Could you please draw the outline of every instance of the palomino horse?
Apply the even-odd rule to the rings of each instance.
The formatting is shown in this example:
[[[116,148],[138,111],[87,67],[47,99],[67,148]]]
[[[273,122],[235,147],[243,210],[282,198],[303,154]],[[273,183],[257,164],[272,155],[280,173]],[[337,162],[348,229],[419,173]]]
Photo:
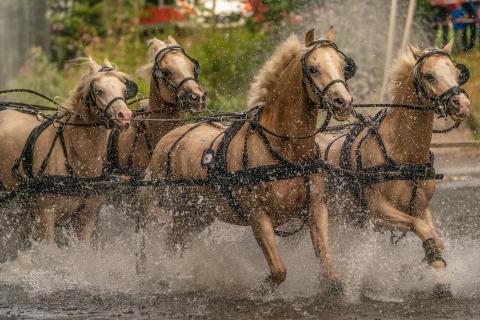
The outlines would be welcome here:
[[[206,104],[206,93],[198,82],[199,68],[198,62],[186,54],[183,48],[179,46],[173,37],[169,36],[166,42],[153,38],[148,42],[149,48],[149,58],[151,62],[140,69],[139,74],[150,81],[150,95],[149,100],[142,109],[142,113],[147,114],[139,119],[128,130],[121,133],[117,130],[113,130],[110,142],[108,172],[117,172],[132,175],[141,174],[147,168],[153,149],[162,136],[182,124],[182,121],[167,121],[185,118],[185,113],[189,111],[196,112],[204,111]]]
[[[108,150],[105,175],[118,174],[129,176],[137,180],[141,178],[148,165],[154,148],[160,138],[173,129],[184,124],[181,120],[185,118],[186,112],[202,112],[206,106],[206,93],[198,81],[200,69],[198,62],[186,54],[183,48],[179,46],[173,37],[169,36],[166,42],[153,38],[148,41],[150,63],[139,69],[139,74],[150,81],[150,96],[148,101],[141,109],[141,114],[127,131],[120,132],[117,128],[111,131],[108,143]],[[115,199],[108,202],[117,203],[121,200],[130,205],[136,202],[135,194],[126,189],[127,194],[109,193]],[[86,205],[89,209],[98,212],[103,202],[94,203],[94,199],[88,199]],[[84,212],[78,212],[80,217]]]
[[[39,216],[39,228],[41,240],[53,241],[55,223],[65,214],[73,212],[82,205],[83,199],[77,195],[64,195],[67,188],[74,193],[77,185],[68,183],[79,178],[95,178],[101,176],[105,159],[109,128],[115,126],[122,130],[128,128],[132,113],[127,107],[126,100],[135,96],[137,91],[137,85],[126,77],[127,75],[114,69],[106,59],[103,66],[98,64],[90,58],[76,59],[76,62],[85,62],[88,66],[88,71],[81,79],[64,104],[67,111],[51,116],[42,117],[11,110],[0,111],[0,151],[2,149],[0,167],[0,180],[6,192],[26,185],[32,187],[34,192],[24,196],[23,202]],[[94,215],[84,215],[79,222],[80,227],[79,239],[89,238],[94,224]],[[44,194],[47,187],[56,187],[52,194]]]
[[[392,70],[392,83],[393,104],[424,105],[419,108],[395,108],[378,114],[369,124],[364,122],[355,127],[346,135],[332,142],[326,151],[325,156],[330,163],[360,173],[371,173],[371,176],[353,178],[346,176],[331,177],[332,209],[339,208],[342,203],[355,220],[363,220],[368,214],[380,226],[399,231],[412,231],[421,239],[426,256],[426,260],[438,273],[438,282],[435,287],[435,294],[450,294],[445,276],[446,263],[441,254],[444,246],[435,229],[428,205],[435,191],[436,183],[430,149],[435,112],[444,115],[449,115],[456,121],[461,121],[468,116],[470,102],[467,95],[459,86],[468,80],[469,73],[465,66],[455,63],[450,56],[453,43],[449,43],[442,50],[429,49],[422,52],[410,45],[411,54],[406,54],[397,61]],[[400,175],[396,178],[387,178],[391,173]],[[338,192],[349,189],[353,192]]]
[[[327,39],[314,41],[314,31],[310,30],[306,35],[304,47],[296,37],[291,37],[282,44],[257,75],[249,96],[249,104],[256,106],[246,113],[250,121],[235,121],[227,129],[215,123],[200,123],[180,127],[164,136],[157,145],[147,172],[146,179],[168,179],[191,182],[200,185],[175,186],[141,190],[141,202],[144,215],[148,204],[155,200],[172,216],[172,227],[169,232],[168,243],[170,248],[183,248],[191,238],[213,222],[216,218],[228,223],[252,227],[253,233],[265,256],[271,272],[265,283],[271,289],[285,280],[286,269],[279,255],[275,238],[274,228],[298,216],[302,209],[307,209],[304,215],[308,218],[313,245],[333,288],[341,290],[328,250],[327,209],[324,201],[325,175],[321,169],[308,174],[299,172],[291,178],[238,187],[229,185],[227,179],[221,180],[231,172],[254,170],[258,173],[243,177],[250,181],[275,174],[268,169],[280,165],[283,169],[295,167],[295,164],[311,161],[319,156],[314,137],[315,128],[320,107],[328,108],[338,120],[345,120],[350,117],[352,100],[345,81],[355,73],[355,63],[340,51],[333,42],[333,30],[328,31]],[[206,180],[208,185],[201,185]]]

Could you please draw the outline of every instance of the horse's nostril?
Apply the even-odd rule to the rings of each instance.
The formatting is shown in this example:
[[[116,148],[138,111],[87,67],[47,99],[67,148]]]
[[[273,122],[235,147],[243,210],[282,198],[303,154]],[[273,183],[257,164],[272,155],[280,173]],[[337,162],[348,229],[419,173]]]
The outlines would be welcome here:
[[[333,104],[337,107],[343,107],[345,105],[345,101],[342,97],[338,97],[333,99]]]

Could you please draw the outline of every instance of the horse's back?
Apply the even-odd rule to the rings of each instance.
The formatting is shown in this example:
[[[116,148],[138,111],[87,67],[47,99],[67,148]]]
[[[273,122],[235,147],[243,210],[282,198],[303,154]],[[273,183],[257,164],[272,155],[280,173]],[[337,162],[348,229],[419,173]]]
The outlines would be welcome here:
[[[153,178],[163,177],[167,174],[167,170],[171,170],[171,177],[187,179],[192,179],[207,178],[207,173],[206,169],[202,167],[201,162],[205,150],[210,148],[215,139],[223,130],[221,127],[212,125],[206,123],[201,125],[193,124],[186,125],[175,129],[163,136],[156,146],[150,163],[149,170]],[[217,139],[214,143],[218,143],[220,139]]]
[[[21,156],[26,143],[32,131],[36,127],[41,124],[36,117],[21,112],[10,110],[0,111],[0,150],[2,150],[0,157],[0,181],[9,189],[14,188],[19,182],[13,175],[12,169],[15,163]],[[45,156],[55,133],[52,127],[47,127],[42,133],[36,141],[33,153],[33,166],[34,170],[39,167]],[[63,158],[46,167],[48,172],[52,165],[56,167],[63,165]],[[19,166],[19,172],[23,174],[22,166]],[[57,151],[58,147],[53,151]]]

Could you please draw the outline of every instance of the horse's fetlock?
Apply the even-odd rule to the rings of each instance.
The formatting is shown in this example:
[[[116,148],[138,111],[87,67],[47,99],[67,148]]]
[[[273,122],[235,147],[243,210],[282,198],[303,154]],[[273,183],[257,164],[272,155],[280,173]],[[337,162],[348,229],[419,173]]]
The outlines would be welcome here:
[[[429,238],[423,242],[423,246],[425,253],[425,259],[428,264],[431,265],[435,262],[442,261],[444,264],[446,268],[446,263],[442,256],[441,251],[438,247],[434,239],[433,238]]]
[[[287,271],[285,268],[281,268],[272,272],[272,279],[276,284],[284,282],[286,278]]]

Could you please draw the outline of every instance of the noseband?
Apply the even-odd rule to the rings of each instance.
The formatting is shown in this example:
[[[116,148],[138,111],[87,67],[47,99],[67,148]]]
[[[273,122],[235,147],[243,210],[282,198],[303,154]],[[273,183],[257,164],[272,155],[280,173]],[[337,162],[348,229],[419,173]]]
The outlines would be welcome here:
[[[457,64],[448,53],[442,50],[430,50],[422,55],[416,62],[414,70],[413,82],[418,98],[424,97],[430,101],[436,106],[435,113],[441,116],[445,116],[446,111],[450,113],[459,111],[458,109],[452,106],[449,102],[450,98],[454,96],[462,93],[468,96],[464,89],[459,86],[454,86],[445,91],[437,97],[432,96],[423,86],[421,69],[427,58],[437,55],[447,56],[460,71],[460,78],[465,77],[465,80],[462,84],[468,80],[469,74],[468,68],[461,64]]]
[[[153,66],[152,75],[156,84],[157,88],[159,87],[159,80],[163,81],[171,92],[175,95],[176,103],[178,104],[182,104],[179,95],[181,89],[184,84],[189,81],[193,81],[199,85],[198,77],[200,73],[200,66],[197,60],[189,56],[181,46],[176,45],[174,46],[169,46],[160,50],[155,57]],[[170,80],[169,75],[164,73],[159,66],[163,59],[172,51],[179,51],[184,55],[193,63],[194,67],[194,77],[187,77],[183,79],[177,84],[176,84]]]
[[[309,54],[319,47],[326,46],[333,48],[336,51],[342,56],[346,63],[345,76],[346,79],[352,78],[356,70],[356,67],[354,61],[338,49],[337,45],[333,42],[329,40],[324,39],[320,39],[312,42],[307,46],[312,46],[314,47],[303,55],[301,60],[303,76],[303,80],[302,82],[306,95],[314,105],[317,105],[318,103],[312,99],[309,95],[307,90],[306,83],[309,85],[313,93],[319,98],[320,102],[320,106],[323,108],[327,108],[329,113],[333,113],[330,107],[330,103],[326,99],[326,95],[328,91],[333,85],[337,83],[342,83],[350,93],[348,85],[345,80],[339,79],[335,79],[328,83],[322,90],[316,85],[308,68],[307,61]]]
[[[116,101],[121,100],[127,104],[126,97],[115,97],[106,104],[105,108],[100,108],[97,103],[97,96],[94,89],[93,84],[93,80],[90,83],[88,92],[84,101],[88,109],[91,111],[91,108],[94,107],[96,111],[100,114],[102,121],[109,130],[117,125],[112,119],[111,115],[108,112],[109,109]],[[110,67],[102,66],[97,72],[109,72],[115,69]],[[128,87],[128,81],[133,82],[129,80],[126,80],[126,84]]]

